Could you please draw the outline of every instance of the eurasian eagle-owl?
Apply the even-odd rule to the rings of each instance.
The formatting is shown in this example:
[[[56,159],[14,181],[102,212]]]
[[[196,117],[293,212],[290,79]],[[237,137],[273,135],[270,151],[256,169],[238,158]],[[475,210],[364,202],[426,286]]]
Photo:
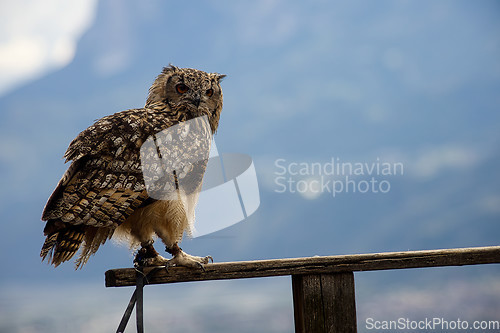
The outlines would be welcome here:
[[[42,215],[42,220],[47,221],[44,230],[46,238],[40,254],[43,261],[47,256],[49,262],[55,266],[72,258],[81,246],[81,252],[75,267],[82,267],[98,248],[114,235],[126,237],[132,247],[142,245],[134,261],[140,265],[179,265],[196,267],[208,263],[210,256],[202,257],[189,256],[177,246],[194,219],[194,208],[207,160],[196,161],[198,167],[188,169],[178,174],[174,169],[167,175],[173,182],[177,197],[159,198],[151,194],[145,183],[144,162],[141,158],[141,146],[150,138],[159,132],[193,120],[205,117],[210,134],[214,134],[218,127],[223,100],[220,82],[225,75],[209,73],[194,69],[169,66],[164,69],[151,86],[145,107],[123,111],[101,118],[77,136],[70,144],[64,156],[67,161],[73,161],[49,198]],[[186,207],[186,202],[180,199],[179,180],[187,175],[191,177],[191,184],[185,192],[192,194],[191,207]],[[160,238],[173,258],[168,260],[159,255],[152,245],[156,235]],[[186,142],[189,147],[182,154],[195,150],[209,150],[210,143]],[[179,148],[164,144],[159,154],[177,156]]]

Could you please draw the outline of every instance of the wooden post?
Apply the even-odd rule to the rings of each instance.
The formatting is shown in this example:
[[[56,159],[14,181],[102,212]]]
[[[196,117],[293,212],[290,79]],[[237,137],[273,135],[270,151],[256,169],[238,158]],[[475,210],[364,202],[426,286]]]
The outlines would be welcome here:
[[[330,333],[357,333],[354,279],[354,275],[351,271],[342,273],[305,275],[292,275],[292,287],[294,307],[295,329],[295,333],[323,332]]]
[[[196,281],[251,278],[291,275],[296,332],[309,333],[323,332],[356,333],[356,318],[354,278],[353,272],[399,269],[471,265],[500,263],[500,246],[416,251],[377,253],[303,258],[294,258],[206,264],[203,270],[183,267],[170,267],[168,271],[161,267],[145,267],[140,274],[144,278],[138,279],[138,271],[134,268],[111,269],[106,272],[106,287],[137,286],[117,332],[123,332],[136,300],[137,304],[136,312],[139,333],[143,331],[143,286],[149,284],[160,284]]]

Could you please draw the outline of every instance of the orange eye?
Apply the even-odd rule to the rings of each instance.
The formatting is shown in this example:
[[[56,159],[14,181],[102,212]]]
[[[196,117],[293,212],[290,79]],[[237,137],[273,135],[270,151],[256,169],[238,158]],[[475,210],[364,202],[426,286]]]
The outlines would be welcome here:
[[[210,97],[212,96],[214,91],[213,92],[213,88],[212,90],[211,88],[207,90],[206,93],[207,96]]]
[[[189,89],[189,87],[182,83],[180,83],[176,85],[176,89],[179,94],[183,94],[186,93]]]

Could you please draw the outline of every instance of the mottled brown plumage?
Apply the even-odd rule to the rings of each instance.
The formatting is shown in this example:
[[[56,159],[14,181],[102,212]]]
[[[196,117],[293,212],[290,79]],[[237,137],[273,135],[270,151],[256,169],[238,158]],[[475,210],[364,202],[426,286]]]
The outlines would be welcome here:
[[[185,136],[184,129],[176,125],[208,118],[208,133],[216,133],[222,106],[222,93],[219,82],[224,75],[171,66],[165,68],[152,85],[144,108],[122,111],[100,119],[77,136],[71,143],[64,156],[71,164],[49,199],[42,215],[42,220],[47,221],[44,231],[46,238],[41,251],[41,257],[55,266],[72,258],[79,248],[83,249],[75,264],[80,268],[100,246],[115,234],[119,234],[130,241],[131,246],[142,245],[140,264],[166,264],[165,259],[157,255],[152,246],[153,238],[156,234],[165,244],[168,251],[175,255],[173,264],[193,266],[208,262],[208,257],[192,257],[182,252],[178,246],[184,233],[189,230],[207,159],[202,159],[191,164],[179,166],[177,162],[199,151],[208,157],[209,143],[196,137],[188,137],[183,144],[169,144],[169,138],[158,134],[167,129],[176,131]],[[161,161],[169,161],[176,170],[156,179],[156,184],[175,184],[170,196],[160,197],[151,194],[152,188],[144,178],[152,177],[149,171],[159,167],[153,162],[147,162],[141,154],[142,145],[154,141],[154,148],[150,153],[163,155]],[[143,154],[148,154],[148,150],[142,149]]]

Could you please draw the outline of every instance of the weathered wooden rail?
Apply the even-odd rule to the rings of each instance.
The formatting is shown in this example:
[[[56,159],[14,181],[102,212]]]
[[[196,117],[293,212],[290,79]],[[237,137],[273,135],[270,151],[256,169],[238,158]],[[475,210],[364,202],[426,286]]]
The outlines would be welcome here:
[[[133,268],[110,269],[105,273],[107,287],[137,286],[127,310],[129,316],[133,306],[137,300],[138,331],[142,332],[142,288],[144,284],[159,284],[198,281],[263,277],[291,275],[294,307],[295,332],[340,332],[345,333],[356,332],[356,315],[354,277],[353,272],[381,270],[485,264],[500,263],[500,246],[485,247],[416,251],[363,254],[267,260],[215,263],[206,265],[204,270],[195,270],[182,267],[173,267],[169,270],[145,267],[141,273]],[[120,328],[124,329],[123,320]]]

